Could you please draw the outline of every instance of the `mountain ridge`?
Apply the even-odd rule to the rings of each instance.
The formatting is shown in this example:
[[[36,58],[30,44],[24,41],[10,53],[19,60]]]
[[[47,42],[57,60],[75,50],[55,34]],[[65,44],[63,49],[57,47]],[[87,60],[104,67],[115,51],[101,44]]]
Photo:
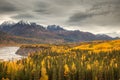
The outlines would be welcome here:
[[[15,36],[18,36],[26,38],[32,38],[36,39],[41,40],[44,42],[51,43],[55,43],[70,42],[77,42],[86,41],[101,40],[110,40],[115,39],[109,36],[104,34],[100,35],[96,35],[92,33],[88,32],[85,32],[77,30],[67,30],[58,25],[49,25],[46,27],[45,27],[41,25],[36,24],[36,23],[25,21],[20,21],[18,22],[13,24],[7,25],[4,24],[0,25],[0,30],[4,32],[8,33]]]

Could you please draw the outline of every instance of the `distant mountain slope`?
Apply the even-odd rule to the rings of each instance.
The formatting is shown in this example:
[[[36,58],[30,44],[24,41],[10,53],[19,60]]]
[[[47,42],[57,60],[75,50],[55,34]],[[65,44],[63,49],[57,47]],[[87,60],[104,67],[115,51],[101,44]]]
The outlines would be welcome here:
[[[42,41],[37,39],[29,38],[20,37],[7,34],[7,33],[0,31],[0,44],[10,44],[23,43],[40,43],[44,41]]]
[[[44,27],[44,26],[36,24],[37,23],[33,23],[25,21],[20,21],[16,23],[12,23],[8,24],[9,22],[5,24],[6,23],[1,24],[0,26],[0,30],[13,35],[18,36],[24,37],[27,38],[32,38],[41,40],[41,42],[50,43],[54,43],[69,42],[75,42],[86,41],[101,40],[109,40],[113,39],[113,38],[106,35],[97,35],[87,32],[83,32],[78,30],[72,31],[66,30],[59,26],[55,25],[51,25],[47,26],[47,28]]]

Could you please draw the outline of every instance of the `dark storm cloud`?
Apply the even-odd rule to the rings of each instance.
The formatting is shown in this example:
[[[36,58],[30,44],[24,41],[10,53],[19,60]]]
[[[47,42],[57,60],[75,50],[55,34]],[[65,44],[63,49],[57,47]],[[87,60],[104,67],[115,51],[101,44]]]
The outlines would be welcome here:
[[[93,14],[90,14],[86,12],[79,12],[74,14],[69,18],[69,22],[80,22],[80,21],[93,16]]]
[[[18,14],[14,16],[13,16],[10,18],[17,19],[19,20],[20,19],[34,19],[35,17],[35,16],[28,13],[24,13],[22,14]]]
[[[51,14],[47,11],[49,10],[42,9],[38,9],[40,10],[33,10],[36,12],[39,14],[39,13],[44,14]]]
[[[93,11],[99,11],[97,10],[101,11],[99,10],[105,10],[111,12],[116,12],[120,13],[120,7],[119,3],[120,5],[120,0],[114,0],[112,1],[105,1],[94,4],[90,10]]]
[[[43,2],[38,2],[35,4],[36,8],[37,9],[33,10],[33,12],[37,12],[39,14],[50,14],[50,11],[49,6],[51,6],[47,3]]]
[[[55,16],[63,13],[64,12],[64,8],[60,9],[62,8],[58,5],[57,4],[54,0],[48,1],[50,0],[44,1],[41,0],[35,3],[35,7],[34,12],[35,12],[40,15],[41,14],[42,15],[46,15],[51,16],[49,15]],[[59,17],[58,15],[57,17]]]
[[[5,0],[0,0],[0,14],[7,13],[15,11],[19,10],[15,7],[17,6],[15,6],[11,3]]]
[[[108,11],[96,13],[92,13],[85,11],[87,12],[79,12],[74,14],[70,17],[68,22],[77,22],[75,23],[80,22],[81,22],[81,21],[86,19],[89,18],[100,15],[105,15],[109,13]]]
[[[88,24],[101,25],[120,25],[119,23],[120,21],[120,7],[119,3],[120,5],[120,0],[106,0],[99,2],[95,3],[87,10],[83,12],[75,12],[70,16],[68,20],[68,24],[72,24],[74,25],[74,24],[76,25],[83,24],[83,25],[86,24],[90,25]],[[100,19],[99,17],[100,15]]]

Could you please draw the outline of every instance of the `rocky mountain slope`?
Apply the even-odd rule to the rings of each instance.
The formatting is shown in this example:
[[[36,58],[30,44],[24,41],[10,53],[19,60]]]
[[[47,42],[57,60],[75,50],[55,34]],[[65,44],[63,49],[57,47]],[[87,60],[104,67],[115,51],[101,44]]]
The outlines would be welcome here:
[[[96,35],[92,33],[88,32],[85,32],[77,30],[72,31],[63,29],[63,28],[58,25],[48,25],[47,28],[41,25],[36,24],[36,23],[24,21],[20,21],[16,23],[12,22],[7,22],[7,23],[5,22],[0,25],[0,30],[4,32],[8,33],[15,36],[21,36],[19,37],[29,38],[36,39],[41,41],[41,43],[55,43],[70,42],[75,42],[86,41],[101,40],[109,40],[113,39],[113,38],[109,36],[102,34],[104,35]]]

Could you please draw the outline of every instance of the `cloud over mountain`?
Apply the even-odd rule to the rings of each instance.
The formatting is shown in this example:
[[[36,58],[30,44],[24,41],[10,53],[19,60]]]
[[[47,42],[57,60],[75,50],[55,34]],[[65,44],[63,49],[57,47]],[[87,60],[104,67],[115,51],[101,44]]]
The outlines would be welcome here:
[[[46,25],[51,24],[56,24],[64,26],[69,29],[77,29],[94,32],[97,33],[99,28],[101,30],[103,30],[98,32],[102,33],[105,32],[107,29],[107,32],[119,32],[120,28],[119,29],[120,23],[120,0],[11,0],[0,0],[0,20],[1,22],[7,19],[9,19],[17,21],[23,19],[31,21],[35,21],[38,23]],[[92,28],[92,30],[89,29]],[[68,26],[70,27],[67,27]]]

